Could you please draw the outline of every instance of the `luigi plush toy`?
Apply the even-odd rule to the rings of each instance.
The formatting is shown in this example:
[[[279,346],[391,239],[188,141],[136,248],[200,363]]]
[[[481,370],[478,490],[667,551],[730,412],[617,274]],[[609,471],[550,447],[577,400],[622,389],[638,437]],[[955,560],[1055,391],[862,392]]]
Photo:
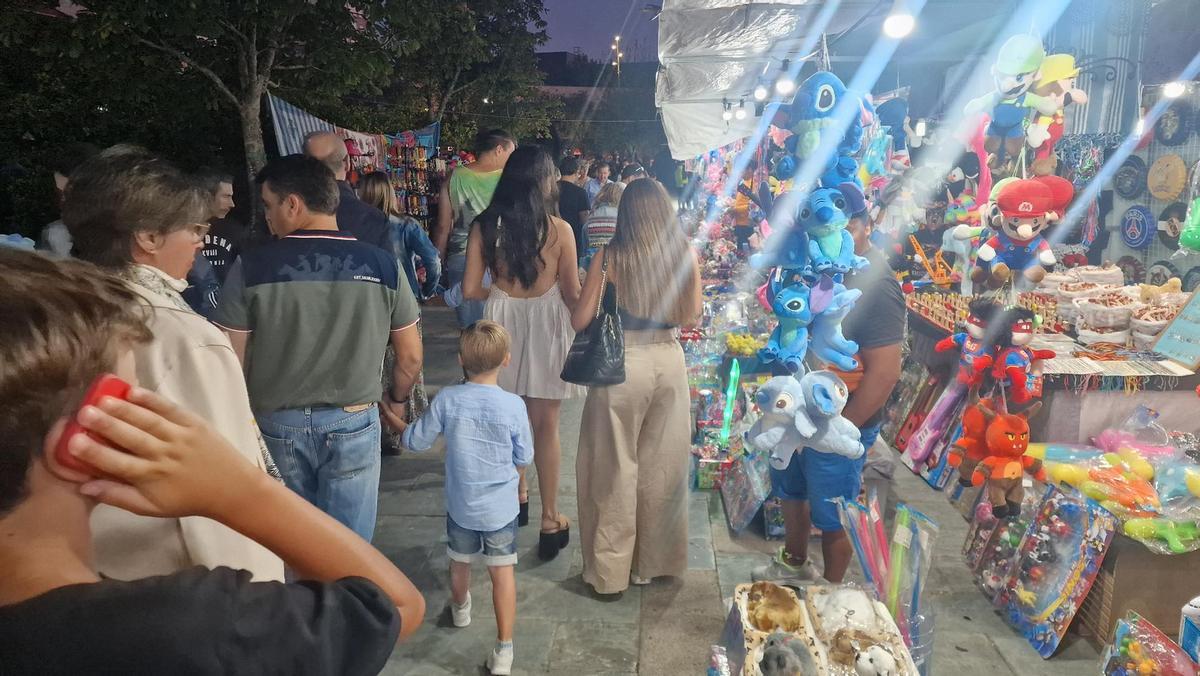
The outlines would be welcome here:
[[[985,148],[993,154],[992,169],[998,172],[1012,159],[1018,155],[1025,141],[1025,123],[1032,108],[1044,115],[1054,115],[1058,108],[1056,101],[1030,91],[1038,80],[1046,53],[1039,39],[1028,35],[1014,35],[1005,42],[992,69],[996,87],[995,91],[969,102],[966,107],[966,114],[989,113],[991,120],[986,132]]]

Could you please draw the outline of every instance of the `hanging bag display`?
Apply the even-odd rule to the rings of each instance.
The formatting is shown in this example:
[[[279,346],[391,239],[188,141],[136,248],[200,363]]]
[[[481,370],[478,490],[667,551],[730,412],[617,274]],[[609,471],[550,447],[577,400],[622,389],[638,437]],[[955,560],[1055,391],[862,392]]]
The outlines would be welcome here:
[[[619,384],[625,382],[624,345],[623,327],[617,310],[617,295],[615,286],[607,279],[607,256],[602,266],[602,288],[594,319],[585,330],[577,334],[571,347],[560,376],[566,382],[586,386],[603,386]]]

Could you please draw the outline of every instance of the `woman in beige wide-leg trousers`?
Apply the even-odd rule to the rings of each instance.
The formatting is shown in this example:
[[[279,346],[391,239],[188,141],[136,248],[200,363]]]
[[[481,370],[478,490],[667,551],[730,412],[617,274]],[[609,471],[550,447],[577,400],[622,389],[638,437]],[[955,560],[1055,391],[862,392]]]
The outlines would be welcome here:
[[[682,348],[670,331],[625,331],[625,382],[619,385],[590,388],[585,405],[576,466],[580,532],[584,566],[583,579],[602,594],[625,591],[632,577],[643,581],[662,576],[680,576],[687,565],[687,508],[689,445],[689,392]]]

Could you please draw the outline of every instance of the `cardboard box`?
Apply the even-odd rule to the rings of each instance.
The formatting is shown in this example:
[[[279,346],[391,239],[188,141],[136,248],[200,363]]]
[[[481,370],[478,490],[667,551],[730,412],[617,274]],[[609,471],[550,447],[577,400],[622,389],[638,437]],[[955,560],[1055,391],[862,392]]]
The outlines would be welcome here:
[[[1118,533],[1114,538],[1093,587],[1081,606],[1074,626],[1077,631],[1100,649],[1112,641],[1117,621],[1133,610],[1174,638],[1179,627],[1181,607],[1190,599],[1200,595],[1200,551],[1179,555],[1158,555],[1140,543]]]

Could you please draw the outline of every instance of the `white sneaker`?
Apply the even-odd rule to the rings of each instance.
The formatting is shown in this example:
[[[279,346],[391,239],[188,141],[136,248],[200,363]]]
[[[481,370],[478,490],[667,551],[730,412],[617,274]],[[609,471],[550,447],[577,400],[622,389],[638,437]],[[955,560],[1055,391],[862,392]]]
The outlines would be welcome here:
[[[758,568],[752,572],[752,580],[756,582],[763,581],[768,581],[787,586],[800,587],[814,582],[820,579],[821,573],[810,560],[806,560],[802,565],[796,566],[786,562],[785,547],[781,547],[768,565]]]
[[[651,584],[652,580],[651,578],[645,578],[635,575],[631,575],[630,581],[632,585],[639,586],[643,586]]]
[[[502,651],[498,651],[494,649],[487,659],[487,667],[490,673],[494,676],[509,676],[512,671],[512,667],[514,659],[514,652],[510,649]]]
[[[465,601],[461,606],[455,604],[451,598],[450,605],[453,623],[455,627],[461,628],[469,626],[471,621],[471,614],[472,600],[469,592]]]

